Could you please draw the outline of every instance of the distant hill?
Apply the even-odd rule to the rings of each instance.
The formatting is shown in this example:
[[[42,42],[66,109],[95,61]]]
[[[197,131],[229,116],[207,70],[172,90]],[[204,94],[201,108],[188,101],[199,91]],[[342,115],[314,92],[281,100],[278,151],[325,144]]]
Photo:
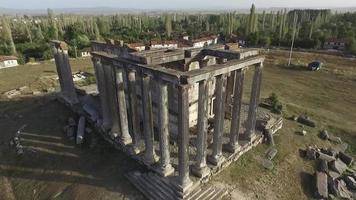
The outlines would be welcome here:
[[[106,15],[119,14],[136,13],[140,13],[144,12],[149,13],[173,12],[197,13],[213,13],[232,12],[234,11],[238,13],[249,13],[249,9],[246,8],[242,9],[225,8],[205,9],[199,9],[201,10],[193,9],[186,9],[174,10],[170,9],[166,10],[160,9],[143,9],[121,8],[97,7],[93,8],[71,8],[53,9],[56,14],[66,14],[89,15]],[[48,10],[44,9],[22,9],[4,8],[0,7],[0,15],[9,15],[13,16],[18,15],[46,15]],[[341,13],[348,12],[356,12],[356,7],[351,7],[349,8],[328,8],[335,12]],[[273,8],[258,8],[257,12],[267,11],[265,12],[277,11],[285,8],[282,7],[275,7]],[[297,9],[295,8],[287,8],[288,10]],[[309,9],[307,8],[297,8],[298,9]]]

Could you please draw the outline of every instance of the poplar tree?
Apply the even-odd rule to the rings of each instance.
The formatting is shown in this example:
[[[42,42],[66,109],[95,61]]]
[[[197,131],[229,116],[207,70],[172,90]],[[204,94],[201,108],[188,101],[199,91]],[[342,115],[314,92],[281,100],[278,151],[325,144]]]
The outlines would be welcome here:
[[[255,6],[253,3],[250,10],[250,13],[248,23],[246,30],[246,35],[250,34],[248,33],[252,33],[254,32],[256,28],[255,29],[256,25],[256,21]]]
[[[6,41],[10,43],[10,51],[12,55],[16,55],[17,54],[15,44],[13,40],[12,32],[9,24],[7,20],[8,19],[3,18],[2,22],[3,28],[3,32],[5,41]]]
[[[170,38],[171,37],[172,29],[172,20],[170,14],[167,14],[165,18],[165,26],[167,38],[168,37]]]

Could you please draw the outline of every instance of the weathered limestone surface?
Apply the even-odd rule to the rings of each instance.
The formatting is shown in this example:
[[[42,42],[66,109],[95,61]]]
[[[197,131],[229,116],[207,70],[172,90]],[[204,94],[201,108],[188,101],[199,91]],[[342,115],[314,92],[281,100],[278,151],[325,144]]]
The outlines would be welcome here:
[[[323,172],[316,172],[316,182],[317,194],[317,198],[322,198],[327,199],[328,197],[328,189],[327,174]]]
[[[183,85],[178,87],[178,135],[179,133],[178,140],[178,149],[179,147],[178,156],[178,186],[183,192],[187,191],[192,184],[192,182],[189,177],[189,144],[188,146],[189,138],[189,115],[187,115],[189,106],[188,101],[188,86]]]
[[[119,113],[120,125],[121,133],[120,138],[122,143],[127,144],[128,144],[132,143],[132,139],[129,133],[129,131],[127,113],[126,101],[124,87],[123,74],[123,70],[120,68],[116,68],[116,77],[115,75],[116,81],[116,86],[117,98]]]
[[[250,100],[248,117],[247,122],[247,128],[244,139],[251,140],[255,132],[256,120],[256,115],[258,104],[259,97],[260,93],[260,89],[262,78],[262,67],[263,67],[262,63],[255,67],[255,72],[251,89],[251,95]]]
[[[144,121],[143,119],[144,127],[145,149],[145,162],[148,164],[152,164],[156,162],[157,158],[154,149],[154,143],[153,124],[152,107],[151,86],[151,77],[146,75],[142,75],[142,84],[141,88],[142,94],[142,103],[143,113]]]
[[[230,132],[230,140],[228,144],[226,145],[229,152],[235,152],[238,148],[239,144],[238,143],[239,134],[240,130],[241,110],[243,92],[243,88],[245,72],[244,70],[240,70],[235,72],[235,86],[234,90],[232,114]]]
[[[170,163],[169,140],[169,132],[168,127],[169,129],[168,122],[169,124],[168,117],[169,116],[168,109],[168,88],[167,83],[166,83],[162,81],[158,84],[159,96],[159,106],[158,104],[159,111],[158,109],[159,115],[158,113],[159,123],[158,121],[159,127],[158,127],[160,138],[160,169],[159,173],[164,176],[167,176],[173,173],[175,171]]]
[[[209,172],[209,170],[206,163],[207,147],[207,142],[208,120],[208,100],[207,96],[209,89],[209,85],[207,80],[199,82],[199,95],[198,116],[198,132],[196,148],[197,148],[196,162],[194,166],[192,168],[192,173],[200,177],[202,177],[206,176]]]

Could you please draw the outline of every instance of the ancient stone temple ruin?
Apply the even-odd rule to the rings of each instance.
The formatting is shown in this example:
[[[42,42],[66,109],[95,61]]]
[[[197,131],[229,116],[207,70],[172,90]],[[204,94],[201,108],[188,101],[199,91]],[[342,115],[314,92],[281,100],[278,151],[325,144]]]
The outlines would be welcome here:
[[[203,48],[183,50],[158,49],[138,52],[131,52],[123,43],[105,42],[93,42],[91,52],[97,84],[97,92],[76,94],[73,84],[66,46],[63,42],[54,41],[53,46],[61,90],[59,97],[79,116],[84,116],[88,124],[113,145],[144,166],[146,171],[134,171],[127,174],[127,179],[149,199],[220,199],[226,192],[225,188],[204,187],[204,184],[247,151],[263,141],[262,131],[269,130],[274,133],[282,127],[282,119],[258,107],[260,94],[264,58],[255,50],[226,50],[225,45],[216,45]],[[246,70],[253,70],[253,77],[249,102],[245,103],[242,101]]]

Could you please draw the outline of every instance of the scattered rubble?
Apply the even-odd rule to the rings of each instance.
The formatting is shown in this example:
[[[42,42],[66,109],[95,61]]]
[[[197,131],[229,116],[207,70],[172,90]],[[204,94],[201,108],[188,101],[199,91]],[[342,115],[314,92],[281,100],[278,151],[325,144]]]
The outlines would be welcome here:
[[[341,151],[339,154],[340,161],[341,159],[346,165],[350,166],[353,162],[353,158],[345,153]]]
[[[272,161],[267,159],[263,159],[262,164],[266,169],[271,170],[274,168],[274,165]]]
[[[329,141],[339,144],[343,143],[342,142],[341,138],[336,136],[330,135],[329,137]]]
[[[327,199],[328,197],[328,187],[327,174],[324,172],[316,172],[316,197],[318,198]]]
[[[353,190],[356,190],[356,182],[355,178],[354,178],[350,176],[346,176],[345,179],[344,179],[348,187]]]
[[[26,124],[22,126],[17,130],[18,131],[14,134],[16,135],[12,138],[11,139],[9,143],[10,145],[10,147],[14,147],[17,155],[20,156],[24,154],[24,149],[22,145],[20,143],[20,137],[21,133],[23,130],[27,125]]]
[[[67,124],[64,128],[64,132],[66,135],[70,140],[74,140],[74,136],[76,128],[76,123],[74,119],[75,118],[70,117],[68,120],[68,126]]]
[[[74,82],[83,81],[87,79],[90,74],[86,72],[79,71],[79,72],[74,73],[72,76]]]
[[[266,157],[268,160],[272,160],[276,155],[278,153],[277,149],[273,148],[268,148],[266,151]]]
[[[346,164],[339,159],[332,161],[330,164],[331,169],[340,174],[340,175],[344,173],[348,167],[347,166]]]
[[[311,127],[316,127],[316,124],[309,116],[305,115],[300,115],[297,119],[298,122],[302,124],[304,124]]]
[[[275,144],[273,136],[273,131],[270,129],[265,129],[263,133],[264,133],[264,143],[267,143],[269,145],[274,146]]]
[[[84,139],[85,129],[85,118],[86,117],[82,116],[79,118],[77,130],[76,140],[76,144],[82,144]]]
[[[316,184],[315,191],[315,197],[319,199],[353,199],[356,194],[356,171],[350,168],[354,162],[353,158],[341,151],[337,151],[332,148],[325,149],[324,147],[320,149],[316,147],[310,146],[304,150],[305,154],[304,155],[305,159],[312,160],[317,160],[317,167],[315,175]]]
[[[320,134],[320,138],[324,140],[328,140],[329,139],[329,135],[328,131],[324,129],[325,130],[322,130]]]

